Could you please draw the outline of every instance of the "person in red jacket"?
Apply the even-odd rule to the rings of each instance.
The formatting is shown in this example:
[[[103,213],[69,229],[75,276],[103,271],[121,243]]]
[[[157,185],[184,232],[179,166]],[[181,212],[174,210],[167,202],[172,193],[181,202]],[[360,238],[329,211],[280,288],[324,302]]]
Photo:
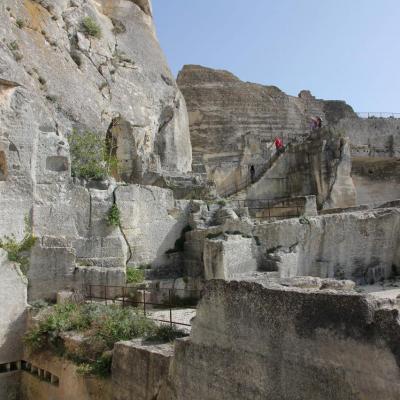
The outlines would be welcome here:
[[[274,142],[276,149],[277,154],[280,154],[284,152],[284,147],[282,139],[278,137],[276,137]]]

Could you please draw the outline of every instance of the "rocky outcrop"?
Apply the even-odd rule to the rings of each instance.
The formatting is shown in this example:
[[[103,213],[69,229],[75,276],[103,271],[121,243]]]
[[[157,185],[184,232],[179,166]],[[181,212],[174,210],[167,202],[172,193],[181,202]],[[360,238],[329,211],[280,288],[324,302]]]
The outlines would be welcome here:
[[[240,190],[250,185],[250,167],[254,165],[257,179],[260,171],[264,173],[266,164],[271,161],[274,150],[272,142],[275,136],[283,137],[285,146],[310,134],[310,116],[321,116],[324,126],[329,126],[349,139],[349,147],[346,151],[346,157],[350,162],[350,157],[379,157],[390,158],[397,157],[400,150],[400,120],[395,118],[359,118],[349,105],[341,101],[329,101],[317,99],[308,91],[301,91],[297,97],[290,96],[273,86],[267,86],[241,81],[230,72],[217,70],[195,65],[188,65],[183,68],[178,77],[178,82],[188,106],[193,153],[193,169],[198,172],[206,172],[209,178],[215,181],[222,194],[226,187],[236,187]],[[353,198],[348,178],[341,179],[352,166],[345,163],[338,167],[339,174],[334,190],[338,189],[331,199],[344,205],[343,200]],[[365,200],[370,182],[358,178],[356,185],[359,192],[359,204],[372,203]],[[397,198],[388,188],[381,185],[376,191],[382,194],[376,201],[388,201]],[[274,192],[289,192],[282,186],[283,182],[270,180],[262,185]],[[397,182],[390,186],[398,191],[399,187]],[[343,192],[340,201],[337,195],[341,190]]]
[[[121,228],[129,248],[128,264],[132,266],[149,265],[155,267],[174,265],[178,268],[180,267],[179,250],[174,248],[176,241],[181,238],[182,232],[187,225],[190,208],[190,201],[175,201],[171,190],[148,186],[130,185],[120,187],[115,191],[116,203],[121,212]]]
[[[184,258],[186,274],[192,278],[223,279],[245,279],[254,277],[262,281],[271,272],[278,277],[310,276],[325,278],[349,279],[361,284],[371,284],[394,276],[400,267],[400,255],[399,251],[400,229],[399,209],[390,204],[388,208],[382,208],[371,210],[353,211],[339,210],[339,213],[288,219],[267,223],[255,223],[246,217],[228,219],[221,225],[199,226],[186,234]],[[253,273],[261,271],[261,275]]]
[[[396,344],[400,336],[399,311],[394,302],[377,300],[356,293],[329,289],[303,289],[274,285],[264,286],[254,283],[213,281],[208,284],[194,321],[190,338],[177,341],[168,383],[164,386],[158,399],[162,400],[265,399],[284,400],[307,399],[353,400],[398,399],[400,395],[399,374],[399,357]]]
[[[125,283],[125,266],[131,256],[129,245],[119,227],[108,225],[107,215],[115,200],[115,182],[111,179],[101,182],[87,182],[71,178],[71,158],[67,137],[73,132],[93,131],[103,137],[118,160],[119,179],[129,182],[145,180],[146,174],[184,174],[191,169],[191,150],[186,105],[169,69],[156,37],[149,0],[86,1],[6,0],[0,6],[0,237],[15,235],[17,241],[23,237],[28,222],[38,240],[32,250],[28,275],[30,300],[41,298],[54,298],[58,290],[66,288],[81,288],[83,283],[120,285]]]
[[[81,131],[90,130],[114,138],[122,176],[127,180],[140,180],[147,171],[159,172],[163,171],[187,172],[191,167],[191,150],[185,101],[177,88],[155,36],[149,1],[77,1],[69,2],[58,0],[53,2],[30,0],[19,2],[8,0],[0,5],[0,122],[0,177],[2,233],[22,234],[24,216],[29,213],[33,200],[41,196],[36,193],[36,185],[58,184],[68,180],[70,168],[68,144],[65,138],[74,130]],[[84,25],[86,17],[95,31],[89,33]],[[19,205],[12,214],[9,209],[10,201]]]
[[[241,81],[231,73],[198,66],[190,65],[184,67],[178,77],[178,84],[186,100],[188,108],[193,151],[198,160],[200,155],[209,177],[215,179],[218,185],[237,174],[243,169],[248,173],[249,166],[263,164],[269,159],[271,142],[275,136],[284,137],[287,144],[289,137],[301,136],[309,133],[310,117],[318,115],[324,119],[324,123],[332,121],[335,115],[354,117],[353,109],[343,102],[326,102],[316,99],[307,91],[302,91],[298,97],[289,96],[276,87],[260,85]]]
[[[254,183],[249,185],[243,190],[235,194],[232,198],[243,199],[266,199],[313,195],[317,195],[317,204],[319,209],[326,208],[349,207],[356,205],[356,193],[351,174],[351,163],[350,146],[347,139],[343,137],[333,130],[321,129],[300,143],[292,143],[286,147],[286,152],[275,158],[269,169]]]

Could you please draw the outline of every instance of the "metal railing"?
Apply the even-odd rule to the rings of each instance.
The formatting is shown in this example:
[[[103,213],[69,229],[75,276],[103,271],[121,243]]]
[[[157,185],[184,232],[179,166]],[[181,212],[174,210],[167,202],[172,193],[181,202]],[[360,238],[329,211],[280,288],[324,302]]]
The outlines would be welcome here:
[[[85,300],[91,302],[95,301],[102,302],[107,305],[110,304],[117,304],[123,307],[141,307],[145,316],[155,321],[172,325],[178,325],[190,327],[191,325],[181,321],[174,320],[173,315],[173,310],[182,309],[196,309],[202,294],[200,290],[182,289],[148,289],[139,287],[129,286],[95,285],[85,285],[83,289]],[[169,318],[165,319],[154,317],[152,311],[156,310],[163,311],[168,311]],[[163,301],[154,301],[158,297],[162,297]]]
[[[296,218],[301,216],[305,205],[300,203],[294,199],[288,198],[282,199],[259,199],[233,200],[229,202],[238,207],[244,207],[248,208],[250,212],[257,213],[253,218],[260,219],[283,218]],[[260,214],[256,215],[261,211],[261,216]]]
[[[275,154],[266,162],[261,164],[246,164],[248,171],[246,175],[239,181],[233,182],[219,187],[218,192],[221,197],[227,197],[240,191],[244,189],[250,185],[256,183],[273,165],[280,155]],[[251,165],[253,165],[255,170],[253,177],[251,175],[250,171]],[[270,178],[273,179],[282,179],[280,178]]]
[[[259,181],[262,176],[270,169],[283,153],[276,153],[273,142],[268,149],[273,153],[269,160],[267,162],[258,164],[250,163],[243,165],[247,166],[248,170],[247,174],[241,180],[222,185],[217,189],[220,196],[223,197],[227,197],[232,195]],[[286,150],[290,149],[290,145],[302,143],[309,138],[312,133],[302,133],[287,135],[281,135],[281,137],[287,145],[285,146]],[[255,171],[253,178],[250,173],[250,169],[253,164]],[[274,180],[287,179],[285,178],[268,178]],[[272,143],[275,137],[276,137],[271,135],[270,139]]]
[[[358,117],[366,119],[371,118],[375,118],[394,119],[400,119],[400,113],[388,112],[358,112],[356,113]]]

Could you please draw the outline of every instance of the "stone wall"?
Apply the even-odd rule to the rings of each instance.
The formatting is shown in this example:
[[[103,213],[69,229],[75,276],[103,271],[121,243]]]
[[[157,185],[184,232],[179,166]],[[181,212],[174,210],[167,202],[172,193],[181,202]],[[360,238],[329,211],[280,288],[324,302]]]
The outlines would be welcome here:
[[[262,199],[269,199],[299,196],[316,195],[318,208],[350,207],[356,204],[356,194],[351,175],[351,166],[350,147],[348,142],[336,132],[332,130],[323,129],[317,132],[307,140],[300,143],[289,145],[284,153],[278,157],[274,157],[271,166],[261,178],[233,196],[233,198]]]
[[[56,357],[50,353],[42,353],[35,355],[27,355],[26,360],[37,369],[50,372],[53,375],[57,377],[57,384],[53,384],[44,379],[40,379],[37,373],[31,373],[23,371],[21,377],[21,400],[47,400],[51,399],[58,400],[109,400],[113,398],[112,385],[110,379],[100,379],[92,377],[84,377],[78,374],[76,365],[69,361],[62,359]]]
[[[169,381],[158,398],[162,400],[266,399],[287,400],[303,399],[314,400],[328,399],[333,400],[394,400],[400,397],[399,375],[400,371],[397,344],[400,335],[399,312],[395,304],[388,302],[380,302],[353,292],[338,292],[330,290],[304,290],[279,286],[265,287],[256,283],[212,281],[208,285],[194,321],[191,337],[176,342],[173,364],[170,370]]]
[[[23,353],[22,336],[25,334],[27,313],[27,281],[16,264],[8,261],[7,253],[0,248],[0,354],[0,364],[3,364],[20,361],[22,358]],[[5,372],[0,372],[0,398],[6,400],[17,400],[21,377],[20,372]]]
[[[71,162],[67,137],[73,131],[92,131],[110,139],[115,136],[121,170],[127,181],[141,181],[148,172],[159,174],[163,172],[181,174],[191,170],[191,147],[185,102],[169,69],[156,37],[149,0],[125,1],[66,1],[4,0],[0,6],[0,144],[0,237],[14,234],[18,240],[24,236],[26,218],[30,223],[38,241],[31,255],[29,296],[31,300],[39,298],[54,298],[58,289],[81,287],[81,283],[112,284],[125,284],[125,265],[130,257],[128,246],[121,230],[107,224],[107,214],[114,201],[114,185],[112,180],[88,183],[71,178]],[[99,27],[101,38],[84,35],[83,20],[89,16]]]
[[[25,331],[26,324],[27,300],[27,280],[22,274],[17,264],[8,261],[7,254],[4,250],[0,249],[0,308],[1,312],[0,327],[0,364],[18,361],[22,359],[22,337]]]
[[[238,272],[236,266],[242,263],[225,255],[225,243],[220,241],[225,235],[240,234],[252,242],[253,253],[247,252],[241,246],[245,244],[239,241],[237,247],[243,250],[243,269],[249,262],[252,267],[246,272],[251,275],[255,260],[257,265],[255,270],[277,272],[280,277],[307,276],[330,278],[351,279],[361,284],[377,282],[381,279],[390,277],[400,266],[399,242],[400,238],[399,208],[379,208],[380,209],[355,211],[338,209],[332,214],[289,219],[266,223],[254,223],[246,217],[226,219],[221,225],[205,227],[186,233],[185,252],[185,274],[194,278],[209,276],[230,279]],[[223,268],[227,269],[222,275]]]
[[[400,162],[397,158],[377,157],[353,157],[352,162],[352,177],[356,188],[357,196],[357,204],[367,204],[375,207],[386,202],[400,198]]]
[[[392,118],[345,118],[338,121],[337,128],[342,130],[350,137],[352,150],[352,156],[357,157],[387,157],[385,158],[399,157],[400,151],[400,119]]]
[[[203,253],[204,265],[204,275],[206,280],[215,279],[221,279],[230,280],[238,277],[243,274],[246,274],[257,271],[258,263],[257,257],[258,255],[256,247],[252,238],[246,238],[240,235],[222,235],[216,238],[205,240]]]
[[[167,377],[171,360],[173,356],[173,344],[150,344],[142,343],[140,339],[134,341],[117,343],[114,348],[113,364],[112,369],[113,395],[113,400],[152,400],[157,399],[161,386]]]
[[[183,229],[187,226],[190,207],[190,201],[175,201],[172,190],[148,186],[132,185],[119,187],[115,192],[116,203],[121,211],[121,227],[130,249],[129,265],[136,266],[149,264],[155,267],[169,265],[174,262],[174,257],[166,252],[174,249],[176,240],[182,236]]]

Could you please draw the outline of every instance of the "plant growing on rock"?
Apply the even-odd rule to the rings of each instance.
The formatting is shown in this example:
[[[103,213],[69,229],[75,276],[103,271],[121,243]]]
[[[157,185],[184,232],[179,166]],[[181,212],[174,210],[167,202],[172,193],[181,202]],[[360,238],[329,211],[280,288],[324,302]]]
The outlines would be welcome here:
[[[117,205],[115,204],[113,204],[108,213],[107,221],[110,226],[114,226],[118,227],[119,226],[121,221],[120,218],[120,211]]]
[[[68,137],[72,162],[72,175],[79,178],[100,180],[107,177],[110,169],[113,164],[113,160],[107,154],[107,147],[105,142],[100,135],[89,131],[82,133],[75,131]]]
[[[138,284],[143,282],[145,278],[145,275],[144,270],[131,267],[128,267],[126,273],[126,280],[128,284]]]
[[[32,229],[27,218],[25,220],[25,231],[23,239],[19,242],[16,238],[15,235],[5,236],[0,240],[0,248],[4,249],[8,254],[8,260],[10,261],[19,263],[22,273],[26,275],[28,271],[29,267],[29,259],[27,255],[29,251],[34,245],[36,241],[36,237],[32,234]]]
[[[118,306],[109,306],[98,304],[71,304],[67,303],[43,310],[38,316],[38,323],[28,329],[24,341],[31,351],[51,350],[60,356],[63,356],[78,364],[77,372],[86,375],[97,375],[102,377],[107,376],[110,372],[112,357],[111,351],[115,343],[122,340],[129,340],[141,337],[145,338],[157,335],[158,328],[155,323],[133,308],[122,308]],[[81,345],[71,350],[65,349],[63,337],[68,332],[78,332],[83,339]],[[163,338],[167,340],[170,336],[163,334]]]
[[[16,20],[16,24],[21,30],[25,25],[25,23],[23,19],[19,18]]]
[[[88,36],[94,37],[100,39],[102,34],[101,28],[93,18],[88,16],[83,19],[81,23],[82,31]]]

